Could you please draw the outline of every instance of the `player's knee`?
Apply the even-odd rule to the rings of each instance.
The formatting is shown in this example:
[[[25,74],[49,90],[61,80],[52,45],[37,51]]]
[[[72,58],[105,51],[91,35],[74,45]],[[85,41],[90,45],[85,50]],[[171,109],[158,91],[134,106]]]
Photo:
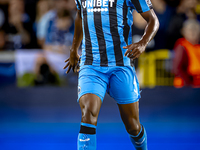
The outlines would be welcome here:
[[[88,109],[84,109],[82,112],[82,122],[87,123],[93,124],[96,125],[97,121],[98,114],[97,113],[92,111]]]
[[[97,124],[98,112],[99,114],[98,110],[93,107],[91,107],[87,105],[86,105],[81,109],[82,111],[82,122],[87,123],[93,124],[96,125]]]
[[[141,127],[140,123],[136,121],[133,122],[135,123],[133,123],[127,127],[126,128],[127,132],[131,135],[134,135],[135,136],[139,134]]]

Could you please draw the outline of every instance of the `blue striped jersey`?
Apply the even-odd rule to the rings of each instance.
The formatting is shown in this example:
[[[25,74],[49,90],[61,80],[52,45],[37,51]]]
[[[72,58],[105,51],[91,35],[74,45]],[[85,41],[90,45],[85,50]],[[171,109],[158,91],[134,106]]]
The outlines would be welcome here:
[[[132,43],[131,33],[132,33],[131,29],[132,21],[132,13],[135,9],[138,13],[142,13],[148,11],[152,8],[151,0],[75,0],[77,7],[81,12],[83,33],[82,50],[81,61],[80,66],[84,65],[105,66],[130,66],[130,58],[123,56],[127,49],[123,49],[123,46],[126,46]]]

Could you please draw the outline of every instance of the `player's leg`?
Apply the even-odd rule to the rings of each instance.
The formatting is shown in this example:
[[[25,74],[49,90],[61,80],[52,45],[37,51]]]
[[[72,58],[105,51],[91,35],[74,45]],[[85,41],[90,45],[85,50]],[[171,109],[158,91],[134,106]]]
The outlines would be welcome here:
[[[85,94],[80,98],[79,102],[81,109],[82,114],[80,131],[78,137],[78,150],[86,150],[84,149],[92,150],[96,150],[96,128],[98,116],[100,110],[101,104],[102,103],[100,98],[97,95],[93,94]]]
[[[145,129],[140,123],[139,118],[139,102],[134,102],[136,103],[124,104],[118,104],[119,109],[122,120],[126,128],[126,129],[130,136],[131,141],[137,150],[147,150],[147,137]]]
[[[131,140],[133,144],[137,150],[145,150],[147,149],[146,134],[144,127],[143,128],[140,124],[139,117],[139,109],[138,102],[140,97],[139,86],[138,82],[134,68],[130,67],[115,67],[118,68],[113,71],[112,70],[112,75],[110,78],[110,82],[108,91],[111,97],[112,97],[117,101],[122,119],[126,127],[128,133],[130,134]]]
[[[85,66],[80,69],[78,83],[79,81],[78,90],[78,98],[82,114],[80,132],[78,138],[78,150],[86,150],[84,149],[91,150],[96,150],[96,128],[98,116],[103,99],[104,96],[106,91],[107,85],[106,79],[102,73],[96,70],[97,69],[93,66]]]

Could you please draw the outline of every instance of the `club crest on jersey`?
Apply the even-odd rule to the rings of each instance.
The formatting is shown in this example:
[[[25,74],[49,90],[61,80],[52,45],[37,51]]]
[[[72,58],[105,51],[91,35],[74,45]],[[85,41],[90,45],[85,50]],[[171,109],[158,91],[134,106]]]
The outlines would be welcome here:
[[[147,4],[149,7],[153,5],[152,4],[150,0],[145,0]]]
[[[108,7],[107,9],[108,5],[109,7],[113,7],[113,5],[115,1],[116,0],[87,0],[83,2],[82,3],[82,7],[85,9],[87,6],[87,11],[90,12],[97,12],[108,11]],[[105,8],[102,8],[103,7]]]

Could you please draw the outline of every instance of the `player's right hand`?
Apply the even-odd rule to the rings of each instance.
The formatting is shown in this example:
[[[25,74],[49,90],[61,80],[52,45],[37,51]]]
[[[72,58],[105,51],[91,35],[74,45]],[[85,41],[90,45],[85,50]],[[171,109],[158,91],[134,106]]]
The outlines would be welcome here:
[[[68,63],[62,68],[64,69],[68,68],[66,72],[68,74],[72,68],[73,72],[78,72],[79,70],[79,59],[80,57],[77,52],[73,51],[70,50],[70,57],[64,61],[66,62],[64,63]]]

